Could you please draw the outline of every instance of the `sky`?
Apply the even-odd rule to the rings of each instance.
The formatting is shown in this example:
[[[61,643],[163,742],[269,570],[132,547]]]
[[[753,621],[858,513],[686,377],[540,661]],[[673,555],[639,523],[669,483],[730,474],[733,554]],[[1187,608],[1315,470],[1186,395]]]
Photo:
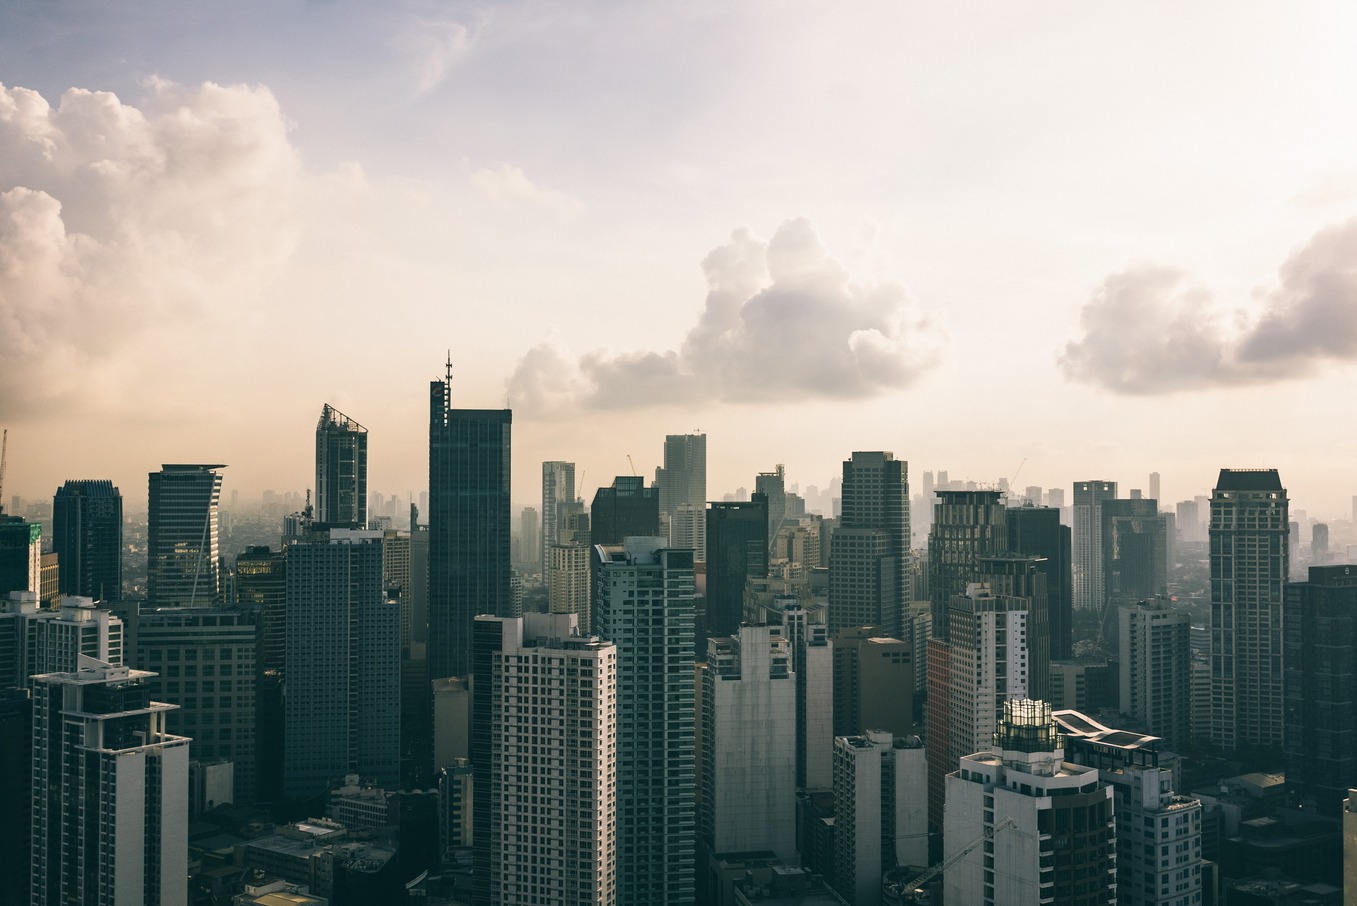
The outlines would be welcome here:
[[[1097,477],[1140,488],[1158,470],[1168,502],[1210,492],[1219,468],[1278,467],[1295,506],[1325,518],[1350,518],[1357,421],[1345,415],[1357,378],[1357,9],[1345,3],[1146,3],[510,2],[51,2],[0,5],[0,423],[10,431],[4,496],[49,497],[65,478],[112,478],[134,509],[145,504],[145,474],[168,462],[227,462],[226,491],[301,490],[313,483],[313,430],[326,402],[370,429],[369,490],[416,495],[427,483],[427,388],[451,360],[456,406],[514,409],[514,502],[540,500],[540,461],[575,460],[584,497],[617,474],[653,475],[666,433],[708,433],[709,492],[714,498],[785,462],[789,483],[825,486],[853,450],[890,450],[920,473],[1051,487]]]

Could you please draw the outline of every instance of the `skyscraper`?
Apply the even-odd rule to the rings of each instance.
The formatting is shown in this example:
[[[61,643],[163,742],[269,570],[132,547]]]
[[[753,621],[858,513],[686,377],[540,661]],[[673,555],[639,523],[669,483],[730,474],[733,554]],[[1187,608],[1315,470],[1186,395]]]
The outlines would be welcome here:
[[[876,625],[895,638],[904,638],[904,613],[912,596],[909,541],[910,521],[907,464],[888,452],[855,452],[842,466],[842,514],[831,544],[828,624],[832,633],[851,626]]]
[[[122,497],[110,480],[68,480],[56,492],[53,502],[53,547],[58,556],[60,594],[85,596],[113,603],[121,598]]]
[[[738,629],[742,620],[746,580],[752,577],[766,577],[768,573],[767,501],[763,495],[756,493],[751,501],[712,503],[707,511],[707,546],[706,629],[707,637],[723,637],[733,635]]]
[[[1095,609],[1101,612],[1104,603],[1102,599],[1103,587],[1102,528],[1101,507],[1103,502],[1117,498],[1117,482],[1094,480],[1077,482],[1074,486],[1072,552],[1073,558],[1073,586],[1074,606],[1076,610]]]
[[[1042,566],[1046,576],[1051,661],[1067,660],[1071,657],[1073,599],[1071,553],[1071,529],[1060,523],[1060,511],[1057,507],[1022,506],[1007,508],[1007,549],[1017,554],[1043,558]]]
[[[189,739],[168,733],[165,718],[176,706],[150,701],[149,673],[81,657],[76,671],[35,676],[31,903],[35,906],[57,906],[70,903],[127,903],[181,906],[188,901],[188,781]]]
[[[697,433],[686,435],[667,435],[664,443],[663,466],[656,471],[656,483],[659,488],[660,497],[659,504],[661,513],[673,517],[681,506],[704,508],[707,501],[706,467],[707,463],[707,438],[705,434]],[[696,548],[697,561],[706,561],[706,548]]]
[[[1151,499],[1104,500],[1100,507],[1101,529],[1100,535],[1103,585],[1100,597],[1107,607],[1114,608],[1122,603],[1138,601],[1167,594],[1168,576],[1168,518],[1158,512],[1158,501]]]
[[[565,513],[562,509],[563,505],[572,505],[576,500],[575,477],[575,463],[562,461],[547,461],[542,463],[541,553],[543,560],[543,581],[550,584],[550,549],[559,539],[559,533],[564,525]]]
[[[161,471],[149,473],[148,520],[148,602],[153,606],[203,606],[218,602],[220,592],[218,565],[218,510],[224,465],[186,464],[164,464]]]
[[[594,595],[598,634],[617,645],[617,894],[619,903],[692,903],[694,896],[695,817],[694,788],[694,634],[696,602],[692,551],[666,549],[663,537],[630,537],[622,550],[609,552],[597,547],[599,562]]]
[[[471,623],[477,614],[505,615],[512,606],[510,583],[510,468],[512,411],[508,410],[452,409],[450,362],[445,379],[430,382],[430,497],[428,565],[429,661],[431,677],[465,676],[470,668]]]
[[[1192,683],[1189,611],[1175,609],[1164,597],[1119,606],[1120,712],[1134,718],[1149,732],[1164,739],[1174,751],[1184,751],[1191,741],[1191,697]]]
[[[325,526],[367,529],[367,466],[368,436],[367,429],[326,403],[323,408],[316,430],[315,479],[316,503],[316,521]]]
[[[329,781],[355,772],[380,784],[397,785],[400,775],[400,610],[397,602],[388,600],[382,585],[381,533],[335,529],[328,538],[294,543],[287,550],[286,593],[284,792],[289,797],[307,797],[325,790]]]
[[[1244,470],[1222,469],[1210,501],[1211,642],[1213,715],[1211,729],[1212,742],[1230,751],[1241,745],[1281,746],[1283,734],[1283,587],[1288,578],[1289,562],[1288,537],[1289,525],[1288,499],[1276,469]]]
[[[28,522],[21,517],[0,515],[0,597],[12,591],[30,591],[36,594],[41,593],[41,524]]]
[[[928,861],[926,799],[926,772],[924,748],[917,736],[901,737],[879,730],[870,730],[861,735],[835,737],[834,742],[834,787],[836,808],[834,838],[836,886],[847,902],[861,904],[881,902],[882,874],[898,866],[925,866]]]
[[[601,487],[596,492],[590,512],[591,543],[608,545],[621,544],[627,536],[654,537],[660,528],[658,488],[645,486],[642,478],[635,476],[617,476],[610,487]]]
[[[37,595],[32,592],[11,592],[0,605],[0,691],[12,688],[29,688],[31,676],[36,674],[75,672],[81,656],[91,657],[118,667],[124,660],[124,626],[121,619],[89,598],[71,596],[61,597],[58,608],[39,609]]]
[[[565,514],[563,525],[547,555],[551,568],[548,590],[548,612],[560,614],[575,614],[578,618],[578,628],[583,633],[592,633],[592,620],[590,578],[591,570],[591,520],[589,514],[572,512]]]
[[[1348,790],[1357,786],[1357,567],[1345,566],[1310,567],[1308,582],[1287,584],[1285,591],[1284,618],[1285,712],[1284,742],[1286,786],[1296,799],[1331,815],[1338,815]]]
[[[934,508],[934,518],[929,538],[929,588],[932,605],[932,631],[934,637],[946,641],[949,637],[949,607],[954,596],[964,594],[968,585],[978,580],[978,558],[1007,551],[1007,520],[999,491],[941,490],[936,491],[937,501]]]
[[[785,466],[779,463],[774,471],[757,473],[755,483],[755,491],[764,494],[768,501],[769,538],[771,544],[788,515],[788,497],[785,485]]]
[[[617,839],[613,832],[617,818],[617,647],[610,642],[577,635],[575,616],[531,613],[519,618],[476,617],[473,659],[471,758],[474,768],[474,865],[472,902],[478,906],[524,903],[610,906],[620,902],[617,891]]]
[[[978,563],[979,581],[987,585],[994,595],[1024,599],[1027,612],[1025,635],[1027,655],[1027,679],[1026,696],[1049,701],[1050,677],[1050,643],[1049,596],[1047,588],[1048,574],[1045,561],[1039,557],[1007,553],[1000,555],[980,558]]]

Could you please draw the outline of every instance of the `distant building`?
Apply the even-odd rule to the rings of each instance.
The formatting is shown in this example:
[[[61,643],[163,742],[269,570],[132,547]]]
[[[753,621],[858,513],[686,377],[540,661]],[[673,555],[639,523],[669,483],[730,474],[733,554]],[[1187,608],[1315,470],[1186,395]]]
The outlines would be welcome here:
[[[701,433],[683,435],[666,435],[663,452],[663,466],[656,471],[656,484],[659,490],[659,512],[674,518],[686,507],[689,513],[705,509],[708,498],[707,489],[707,436]],[[697,561],[704,563],[707,559],[705,546],[695,547]],[[687,547],[686,538],[671,538],[671,547]]]
[[[1163,738],[1176,751],[1185,751],[1191,740],[1192,661],[1190,643],[1190,612],[1174,608],[1164,597],[1123,605],[1118,608],[1119,628],[1120,711],[1133,718],[1149,732]]]
[[[1104,502],[1117,499],[1117,482],[1093,480],[1076,482],[1074,486],[1072,548],[1074,609],[1079,610],[1095,609],[1101,613],[1104,603],[1103,555],[1101,506]]]
[[[1249,470],[1222,469],[1211,498],[1210,541],[1212,624],[1212,699],[1215,707],[1211,729],[1211,742],[1231,751],[1242,745],[1278,746],[1283,743],[1283,669],[1282,622],[1283,588],[1289,577],[1289,518],[1287,494],[1275,469]]]
[[[767,500],[762,494],[755,494],[752,501],[712,503],[707,512],[706,630],[709,637],[724,637],[734,634],[739,628],[742,617],[746,580],[768,576]]]
[[[945,872],[944,902],[991,906],[1032,902],[1034,893],[1040,892],[1040,902],[1087,906],[1103,906],[1117,900],[1118,887],[1113,789],[1099,781],[1098,770],[1068,762],[1048,703],[1016,699],[1004,703],[1003,717],[995,732],[992,748],[959,758],[959,769],[948,774],[944,831],[945,859],[958,858]]]
[[[872,627],[841,630],[833,639],[833,666],[834,736],[857,736],[870,729],[886,731],[896,736],[909,736],[913,729],[914,651],[913,644],[890,637]]]
[[[218,564],[219,550],[219,505],[224,465],[182,464],[164,464],[161,471],[149,473],[148,520],[148,572],[147,599],[152,606],[208,606],[219,602],[221,590]]]
[[[1344,855],[1343,886],[1346,891],[1352,892],[1357,891],[1357,789],[1350,789],[1343,805],[1343,847]]]
[[[542,465],[542,497],[540,549],[543,560],[544,582],[550,583],[550,572],[549,553],[553,545],[559,543],[559,532],[564,526],[565,513],[562,506],[574,504],[576,499],[575,478],[575,463],[563,461],[544,461]]]
[[[832,782],[832,747],[833,743],[835,662],[834,647],[822,619],[816,619],[796,598],[783,598],[767,611],[767,622],[779,625],[790,644],[796,681],[797,745],[797,765],[796,784],[799,789],[829,789]]]
[[[1283,612],[1285,723],[1284,741],[1286,786],[1293,799],[1316,807],[1322,814],[1337,815],[1347,791],[1357,785],[1357,566],[1318,566],[1309,568],[1309,582],[1287,584]]]
[[[368,430],[348,416],[325,403],[316,430],[315,470],[316,522],[329,527],[367,529],[367,464]]]
[[[1072,572],[1071,529],[1060,521],[1059,507],[1023,506],[1007,508],[1007,549],[1017,554],[1043,558],[1047,592],[1047,612],[1049,616],[1050,661],[1067,660],[1071,657],[1073,595]]]
[[[41,524],[30,523],[20,517],[0,515],[0,597],[17,590],[41,594]]]
[[[53,547],[59,559],[59,594],[84,596],[111,603],[120,601],[122,578],[122,536],[123,507],[120,491],[108,480],[68,480],[56,492],[53,502]]]
[[[880,903],[883,875],[897,866],[924,866],[928,864],[927,815],[924,805],[927,779],[923,745],[917,737],[895,737],[885,731],[869,731],[862,735],[836,737],[834,741],[834,790],[836,803],[834,846],[835,887],[849,903]]]
[[[45,674],[35,677],[34,714],[33,818],[31,903],[36,906],[76,903],[130,903],[181,906],[188,901],[188,781],[189,739],[168,733],[164,720],[175,706],[151,701],[147,673],[82,657],[77,671]]]
[[[620,544],[629,536],[654,537],[660,530],[659,495],[657,487],[644,487],[643,479],[635,476],[617,476],[610,487],[599,488],[595,494],[590,512],[591,543],[596,544]]]
[[[842,513],[835,534],[830,557],[830,588],[828,622],[831,633],[850,627],[869,625],[881,626],[891,637],[903,637],[906,608],[914,596],[911,583],[910,516],[907,464],[889,452],[855,452],[842,466]]]
[[[548,610],[552,613],[577,615],[581,633],[591,633],[590,578],[590,558],[593,547],[590,515],[583,513],[568,513],[555,542],[547,553],[550,565],[548,588]]]
[[[1104,500],[1100,507],[1102,574],[1103,579],[1102,600],[1109,609],[1125,602],[1134,602],[1167,594],[1169,548],[1172,540],[1168,537],[1168,518],[1159,513],[1157,501],[1150,499]]]
[[[932,604],[932,631],[935,639],[949,640],[949,610],[952,597],[964,593],[968,584],[978,581],[978,561],[980,557],[999,554],[1007,550],[1007,516],[998,491],[938,489],[929,541],[929,587]]]

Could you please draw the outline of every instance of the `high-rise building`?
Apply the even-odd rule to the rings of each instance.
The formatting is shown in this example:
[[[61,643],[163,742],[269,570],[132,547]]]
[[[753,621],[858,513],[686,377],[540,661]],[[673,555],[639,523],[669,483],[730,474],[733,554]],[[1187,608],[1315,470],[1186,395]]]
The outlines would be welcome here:
[[[828,623],[831,633],[849,627],[869,625],[880,626],[892,637],[902,638],[907,604],[912,599],[909,501],[907,463],[895,459],[891,452],[855,452],[842,466],[842,512],[831,549]]]
[[[967,585],[978,580],[978,558],[1007,551],[1007,517],[999,491],[964,490],[940,490],[936,491],[933,523],[929,538],[929,588],[932,605],[932,630],[934,637],[946,641],[949,637],[949,609],[952,598],[965,592]]]
[[[745,586],[748,579],[766,577],[768,573],[767,501],[762,494],[755,494],[751,502],[713,502],[707,512],[707,539],[706,632],[708,637],[723,637],[733,635],[738,629],[742,619]]]
[[[870,730],[861,735],[835,737],[834,741],[834,791],[835,795],[834,848],[835,886],[843,898],[852,904],[881,903],[883,874],[898,866],[924,866],[928,863],[926,799],[926,769],[923,746],[918,737],[894,737],[889,732]]]
[[[610,487],[599,488],[594,497],[590,513],[590,528],[592,544],[619,545],[629,536],[654,537],[659,531],[660,525],[658,488],[644,486],[643,479],[636,476],[617,476]]]
[[[274,550],[266,546],[250,546],[236,558],[235,575],[236,604],[240,607],[256,610],[259,644],[255,664],[258,675],[273,673],[281,676],[285,663],[285,650],[286,554],[284,550]]]
[[[368,439],[367,429],[348,416],[327,404],[323,408],[316,430],[315,473],[316,521],[326,527],[367,529],[367,461]]]
[[[511,410],[452,409],[451,365],[444,380],[430,382],[430,487],[428,565],[429,669],[432,677],[465,676],[469,670],[472,622],[478,614],[504,615],[512,608],[510,581],[510,536]]]
[[[1073,597],[1075,610],[1095,609],[1101,612],[1103,605],[1103,559],[1101,506],[1105,502],[1117,497],[1117,482],[1093,480],[1074,483],[1072,548],[1073,568]]]
[[[953,596],[951,608],[952,639],[944,645],[947,668],[934,671],[930,660],[928,760],[930,821],[936,828],[941,826],[948,789],[945,779],[949,767],[962,756],[986,750],[1004,714],[1007,701],[1026,698],[1028,687],[1028,654],[1026,644],[1029,598],[994,595],[987,585],[971,583],[964,594]],[[933,708],[943,711],[938,717],[948,725],[940,733],[933,733]]]
[[[56,492],[53,502],[53,547],[59,557],[59,594],[85,596],[112,603],[121,599],[122,497],[110,480],[68,480]]]
[[[563,508],[573,505],[576,500],[575,477],[575,463],[563,461],[544,461],[542,466],[541,555],[543,559],[544,580],[548,585],[550,581],[550,565],[549,560],[551,547],[559,541],[559,532],[564,527],[566,512]]]
[[[1167,594],[1168,576],[1168,516],[1158,513],[1158,501],[1151,499],[1111,499],[1100,504],[1102,560],[1102,585],[1101,599],[1106,607],[1114,608],[1123,603],[1131,603]]]
[[[1176,751],[1184,751],[1191,740],[1191,700],[1192,680],[1189,612],[1175,608],[1163,597],[1120,606],[1118,611],[1119,627],[1120,711],[1136,720],[1150,733],[1162,738]]]
[[[1160,751],[1164,739],[1109,728],[1075,710],[1056,711],[1053,716],[1065,739],[1065,758],[1070,763],[1098,769],[1100,779],[1113,791],[1116,820],[1116,902],[1133,906],[1193,906],[1202,902],[1201,842],[1202,802],[1173,792],[1174,765]]]
[[[1275,469],[1247,470],[1222,469],[1210,501],[1211,640],[1213,717],[1211,727],[1211,741],[1230,751],[1241,745],[1279,746],[1283,738],[1283,587],[1288,578],[1289,562],[1288,537],[1289,521],[1287,494]]]
[[[152,697],[179,706],[167,715],[166,729],[173,734],[193,738],[192,756],[195,761],[223,758],[233,763],[234,803],[249,804],[255,802],[256,734],[256,667],[257,633],[256,616],[248,610],[229,608],[140,608],[129,618],[130,660],[152,671],[145,681]]]
[[[944,851],[947,859],[957,858],[945,871],[944,902],[994,906],[1029,902],[1082,906],[1104,906],[1117,901],[1117,838],[1112,788],[1100,782],[1097,769],[1068,762],[1048,703],[1015,699],[1004,703],[1003,715],[988,749],[959,758],[958,768],[947,775]]]
[[[676,549],[691,549],[696,553],[701,551],[705,562],[707,514],[705,502],[699,505],[685,503],[677,505],[674,512],[661,518],[668,518],[669,546]]]
[[[1342,818],[1343,826],[1343,849],[1344,855],[1343,884],[1345,891],[1357,891],[1357,789],[1349,789],[1348,796],[1344,801]],[[1353,504],[1357,504],[1356,497]]]
[[[897,736],[909,736],[913,726],[914,648],[912,643],[889,637],[871,626],[842,630],[833,636],[833,666],[834,736],[856,736],[871,730],[882,730]]]
[[[785,484],[785,466],[779,463],[774,471],[757,473],[755,483],[755,491],[764,494],[768,501],[768,536],[771,543],[776,537],[789,513],[788,508],[788,495]]]
[[[590,593],[591,557],[591,516],[583,513],[568,513],[555,542],[547,553],[551,566],[548,587],[548,610],[552,613],[577,615],[581,633],[592,633],[592,618]]]
[[[529,570],[542,567],[542,532],[540,514],[536,507],[523,507],[520,518],[520,560]]]
[[[1049,701],[1051,652],[1048,579],[1049,571],[1047,562],[1041,557],[1007,553],[999,555],[978,558],[979,581],[989,587],[992,593],[998,596],[1024,599],[1027,612],[1026,627],[1027,671],[1026,696]]]
[[[1357,785],[1357,568],[1346,566],[1322,566],[1309,568],[1309,581],[1286,585],[1283,615],[1285,721],[1284,732],[1285,772],[1288,789],[1294,800],[1317,808],[1324,814],[1337,815],[1347,791]]]
[[[1058,507],[1024,506],[1007,508],[1007,549],[1020,555],[1044,558],[1047,594],[1047,610],[1049,621],[1050,661],[1067,660],[1071,657],[1073,592],[1071,556],[1071,528],[1060,523],[1060,512]]]
[[[36,594],[41,594],[41,524],[28,522],[21,517],[0,515],[0,596],[16,591],[30,591]]]
[[[192,464],[164,464],[161,471],[149,473],[148,520],[148,562],[147,599],[152,606],[205,606],[219,602],[220,582],[218,565],[219,547],[219,503],[224,465]]]
[[[797,769],[796,782],[798,789],[829,790],[832,783],[832,754],[834,711],[834,648],[826,626],[794,597],[778,597],[765,612],[767,622],[779,625],[790,644],[796,681],[797,735]]]
[[[1161,478],[1160,473],[1156,472],[1151,472],[1149,476],[1148,486],[1149,492],[1148,496],[1157,502],[1160,500]]]
[[[325,790],[328,782],[354,772],[381,785],[398,785],[400,776],[400,613],[398,603],[387,598],[382,585],[381,532],[334,529],[327,538],[298,542],[288,546],[286,578],[284,792],[288,797],[307,797]]]
[[[659,504],[661,513],[674,517],[682,506],[699,509],[705,509],[708,498],[706,477],[707,465],[707,435],[700,433],[684,435],[667,435],[664,443],[663,464],[656,472],[656,484],[659,489]],[[702,562],[707,559],[705,547],[696,547],[697,561]],[[671,538],[672,546],[683,546],[675,540]]]
[[[471,759],[474,769],[473,825],[474,859],[472,902],[478,906],[525,903],[610,905],[620,902],[617,891],[617,674],[617,648],[612,643],[578,635],[574,615],[529,613],[520,618],[476,617],[473,656]]]
[[[124,626],[122,620],[109,610],[98,606],[91,598],[71,596],[62,597],[57,608],[39,608],[36,592],[10,592],[0,605],[0,690],[30,687],[30,677],[36,674],[75,672],[81,656],[90,657],[117,666],[124,662]]]
[[[597,634],[616,645],[617,897],[619,903],[692,903],[694,899],[695,818],[694,683],[696,596],[693,551],[667,549],[661,537],[629,537],[621,550],[598,549],[595,600]]]
[[[720,854],[769,851],[790,866],[796,858],[795,809],[796,749],[795,684],[790,647],[779,626],[741,626],[736,636],[709,639],[701,699],[701,760],[699,826],[701,848],[699,888],[709,889],[711,861]]]
[[[75,903],[146,904],[181,906],[188,901],[188,781],[189,739],[168,733],[165,720],[175,706],[150,700],[149,673],[81,657],[76,671],[37,675],[33,703],[34,737],[31,903],[35,906]]]

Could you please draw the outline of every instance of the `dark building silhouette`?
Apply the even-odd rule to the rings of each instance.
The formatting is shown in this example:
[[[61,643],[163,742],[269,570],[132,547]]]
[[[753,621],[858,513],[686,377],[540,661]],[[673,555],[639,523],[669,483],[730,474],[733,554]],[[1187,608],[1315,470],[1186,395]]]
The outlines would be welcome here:
[[[1168,548],[1167,521],[1159,512],[1156,499],[1107,499],[1100,504],[1102,560],[1103,587],[1101,600],[1108,609],[1114,611],[1117,606],[1165,595],[1167,591],[1167,552]]]
[[[593,544],[620,544],[629,536],[657,536],[660,530],[659,491],[657,487],[645,487],[643,479],[637,476],[616,476],[611,487],[601,487],[596,491],[590,513],[590,539]]]
[[[367,428],[325,403],[316,429],[315,476],[316,522],[327,526],[357,528],[367,528],[367,460],[368,438]]]
[[[1054,507],[1022,506],[1007,509],[1007,549],[1017,554],[1043,558],[1042,568],[1046,574],[1047,610],[1049,622],[1050,660],[1068,660],[1071,656],[1073,595],[1071,549],[1072,535],[1070,527],[1060,524],[1060,510]]]
[[[949,637],[949,608],[952,597],[965,594],[967,584],[977,581],[978,558],[1007,551],[1007,519],[998,491],[937,490],[934,517],[929,539],[929,587],[932,606],[932,637],[946,641]]]
[[[41,523],[31,523],[20,517],[0,515],[0,598],[12,591],[22,591],[41,592]]]
[[[768,504],[769,528],[768,532],[771,545],[788,514],[788,496],[785,485],[785,466],[779,463],[774,471],[757,473],[755,481],[755,491],[762,493],[767,497]]]
[[[471,630],[476,614],[507,615],[512,605],[510,582],[510,508],[511,410],[452,409],[450,363],[444,380],[430,382],[428,607],[429,615],[429,665],[431,677],[465,676],[470,668]]]
[[[148,574],[147,597],[152,606],[207,606],[218,602],[220,591],[218,532],[218,509],[224,465],[192,464],[164,464],[160,472],[150,472],[148,486]]]
[[[56,492],[53,502],[53,548],[58,557],[60,594],[84,596],[111,603],[117,602],[121,596],[121,560],[123,511],[121,494],[110,480],[68,480]]]
[[[882,627],[888,635],[900,639],[907,639],[904,614],[912,595],[909,540],[910,522],[907,464],[888,452],[855,452],[842,466],[842,504],[839,522],[831,539],[828,623],[831,634],[847,627],[873,625]]]
[[[1310,567],[1308,581],[1285,586],[1284,622],[1285,772],[1288,790],[1295,801],[1315,806],[1325,815],[1338,816],[1350,788],[1357,788],[1357,565]]]
[[[768,573],[767,497],[756,492],[750,501],[712,502],[707,511],[707,568],[706,637],[724,638],[738,633],[742,618],[746,580],[751,577],[766,577]]]

